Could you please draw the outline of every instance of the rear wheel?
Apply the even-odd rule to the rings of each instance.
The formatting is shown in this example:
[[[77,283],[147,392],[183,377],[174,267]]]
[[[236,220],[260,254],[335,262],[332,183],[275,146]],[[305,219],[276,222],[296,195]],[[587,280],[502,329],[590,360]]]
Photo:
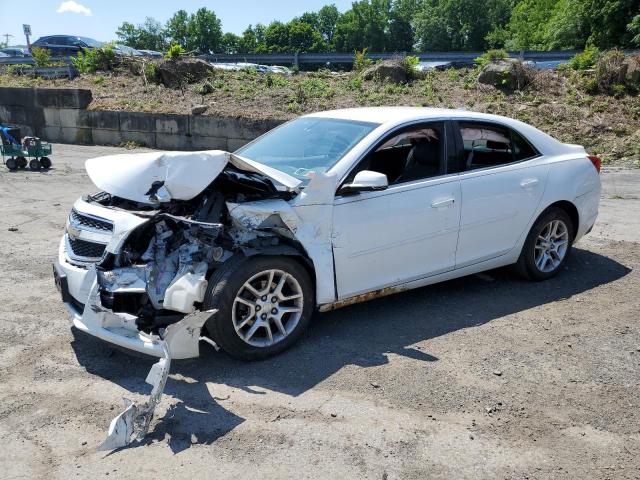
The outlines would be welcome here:
[[[238,257],[227,262],[211,276],[205,298],[204,309],[218,309],[218,313],[207,322],[207,331],[224,351],[233,357],[245,360],[255,360],[270,357],[286,349],[298,340],[309,323],[315,304],[313,285],[310,275],[302,265],[292,257],[278,256],[256,256],[252,257]]]
[[[25,169],[28,164],[28,162],[26,158],[24,157],[17,157],[18,167],[21,169]]]
[[[52,164],[51,160],[47,157],[42,157],[40,160],[41,167],[44,169],[48,169],[51,168]]]
[[[6,167],[11,171],[14,171],[18,169],[18,160],[12,157],[10,158],[8,158],[5,162]]]
[[[516,268],[521,275],[530,280],[539,281],[554,277],[561,270],[570,254],[575,233],[571,219],[565,211],[556,207],[552,207],[542,214],[533,226],[526,240]]]
[[[35,171],[40,170],[41,166],[39,160],[34,158],[29,162],[29,166],[30,170]]]

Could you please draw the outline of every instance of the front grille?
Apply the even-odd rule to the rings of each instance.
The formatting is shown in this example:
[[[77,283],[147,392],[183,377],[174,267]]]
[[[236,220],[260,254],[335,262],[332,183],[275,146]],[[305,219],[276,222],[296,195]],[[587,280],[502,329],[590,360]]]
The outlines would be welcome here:
[[[87,241],[79,239],[74,239],[68,238],[69,244],[74,255],[79,257],[94,258],[100,258],[103,256],[106,246],[107,245]]]
[[[113,232],[113,223],[93,217],[89,216],[79,213],[75,210],[71,210],[71,219],[75,224],[79,226],[84,226],[96,230],[108,232]]]

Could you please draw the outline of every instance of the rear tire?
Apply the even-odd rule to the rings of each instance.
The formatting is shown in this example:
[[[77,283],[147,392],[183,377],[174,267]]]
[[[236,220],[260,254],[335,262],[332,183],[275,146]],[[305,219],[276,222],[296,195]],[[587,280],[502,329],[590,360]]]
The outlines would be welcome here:
[[[571,252],[573,241],[575,237],[574,227],[570,217],[563,209],[556,207],[551,207],[543,213],[533,225],[526,239],[520,256],[515,266],[516,271],[523,277],[532,281],[543,281],[556,276],[565,264]]]
[[[34,158],[29,162],[29,166],[30,170],[35,171],[37,171],[41,169],[41,165],[39,161],[39,160]]]
[[[52,164],[51,160],[47,157],[42,157],[40,160],[40,164],[43,169],[50,169],[52,165]]]
[[[313,283],[307,270],[291,256],[256,256],[248,257],[238,256],[227,261],[211,276],[205,296],[204,310],[217,309],[218,313],[209,319],[206,324],[207,332],[226,353],[235,358],[250,361],[268,358],[287,349],[299,339],[310,322],[315,305],[315,299]]]
[[[27,167],[28,163],[27,159],[24,157],[17,157],[18,167],[18,168],[23,169]]]
[[[18,160],[12,157],[8,158],[5,162],[6,167],[11,171],[16,171],[19,167]]]

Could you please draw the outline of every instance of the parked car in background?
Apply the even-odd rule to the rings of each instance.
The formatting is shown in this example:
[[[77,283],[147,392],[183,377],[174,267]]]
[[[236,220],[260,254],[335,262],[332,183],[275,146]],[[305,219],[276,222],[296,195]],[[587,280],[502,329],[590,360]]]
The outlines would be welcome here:
[[[80,197],[72,208],[54,267],[55,280],[76,327],[111,343],[143,353],[164,356],[158,333],[169,325],[199,320],[198,330],[189,326],[172,358],[197,357],[200,338],[211,339],[231,356],[244,359],[264,358],[280,352],[298,340],[315,310],[326,310],[511,264],[527,279],[539,281],[552,278],[563,269],[574,242],[591,231],[597,216],[600,196],[600,160],[577,145],[565,144],[526,123],[500,116],[457,110],[383,107],[339,110],[306,115],[276,128],[233,153],[218,151],[194,152],[154,152],[97,158],[86,161],[88,175],[101,193]]]
[[[29,57],[32,55],[31,54],[27,48],[15,47],[8,47],[6,48],[0,49],[0,53],[6,54],[7,56],[14,57]]]
[[[269,68],[272,74],[273,73],[282,74],[288,76],[292,75],[292,71],[288,67],[275,65],[274,66],[270,66]]]
[[[162,52],[152,50],[148,50],[144,49],[146,50],[138,50],[143,56],[150,57],[160,58],[164,56],[163,55]]]
[[[99,48],[99,47],[103,46],[103,43],[93,39],[86,37],[63,35],[43,36],[34,42],[33,41],[32,48],[37,47],[49,50],[52,56],[72,56],[85,49]]]
[[[0,52],[0,58],[8,58],[11,56],[7,54],[5,54],[7,53]]]
[[[119,55],[139,56],[143,56],[143,55],[140,51],[128,46],[120,44],[115,44],[113,48],[114,52]]]

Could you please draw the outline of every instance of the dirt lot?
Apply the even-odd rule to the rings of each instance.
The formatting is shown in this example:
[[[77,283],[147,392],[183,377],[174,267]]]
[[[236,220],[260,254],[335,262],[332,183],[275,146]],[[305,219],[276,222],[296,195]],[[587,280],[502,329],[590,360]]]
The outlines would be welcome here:
[[[501,270],[429,287],[317,316],[303,343],[275,359],[251,364],[237,362],[203,344],[201,360],[174,363],[162,405],[145,443],[110,454],[96,452],[112,417],[122,408],[121,397],[143,400],[151,388],[143,382],[153,360],[129,356],[72,329],[52,282],[51,265],[69,208],[81,193],[94,190],[83,170],[84,158],[115,152],[118,148],[55,146],[54,169],[48,173],[10,173],[0,165],[0,422],[2,478],[183,478],[640,478],[640,274],[640,170],[605,170],[601,218],[592,234],[579,243],[565,271],[553,281],[536,284],[522,282]]]

